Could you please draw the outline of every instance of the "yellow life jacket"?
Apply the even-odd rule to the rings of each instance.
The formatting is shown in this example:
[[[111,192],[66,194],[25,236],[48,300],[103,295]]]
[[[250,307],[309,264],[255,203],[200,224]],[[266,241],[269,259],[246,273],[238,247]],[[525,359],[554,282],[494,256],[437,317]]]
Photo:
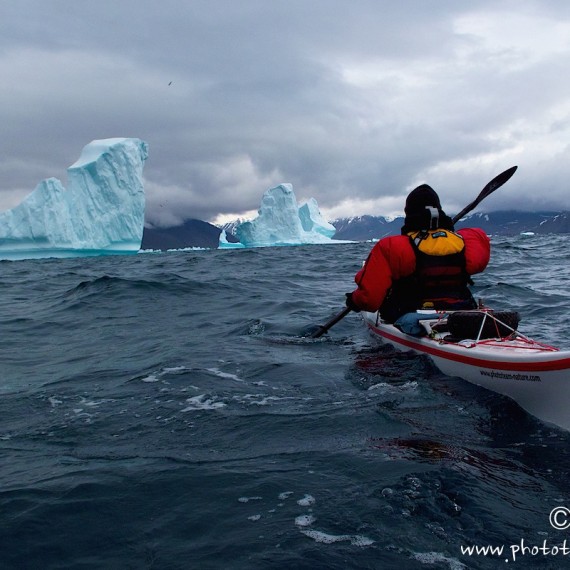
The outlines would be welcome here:
[[[457,233],[444,229],[428,230],[424,230],[411,232],[407,234],[410,238],[417,249],[424,254],[432,256],[443,256],[455,254],[462,252],[465,246],[463,238]]]
[[[476,304],[469,290],[470,278],[466,271],[465,246],[463,238],[453,231],[439,228],[431,230],[414,231],[407,233],[416,256],[416,268],[414,274],[394,282],[391,289],[380,310],[383,319],[393,322],[403,314],[421,309],[449,310],[475,308]]]

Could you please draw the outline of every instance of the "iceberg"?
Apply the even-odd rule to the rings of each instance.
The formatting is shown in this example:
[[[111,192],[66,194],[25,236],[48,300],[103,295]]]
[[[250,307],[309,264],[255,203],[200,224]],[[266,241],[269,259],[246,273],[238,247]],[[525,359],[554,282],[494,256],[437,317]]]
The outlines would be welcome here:
[[[55,178],[44,179],[28,197],[16,207],[0,214],[0,259],[23,259],[53,257],[76,257],[98,255],[138,253],[141,244],[144,224],[145,199],[142,173],[144,163],[148,156],[148,144],[136,138],[112,138],[93,141],[85,146],[78,160],[67,169],[68,179],[68,190]]]
[[[241,248],[245,247],[242,243],[238,242],[229,242],[227,238],[227,233],[225,229],[222,229],[221,233],[219,237],[219,248]]]
[[[331,239],[336,229],[321,216],[316,200],[312,198],[304,204],[299,207],[291,184],[285,183],[268,190],[263,195],[257,217],[253,220],[241,223],[236,227],[235,234],[239,240],[239,244],[228,244],[225,230],[220,234],[219,248],[256,247],[333,243],[339,243]]]
[[[311,198],[299,208],[299,215],[304,232],[315,232],[324,236],[327,238],[332,239],[332,238],[336,232],[336,228],[323,218],[318,206],[317,201],[313,198]]]

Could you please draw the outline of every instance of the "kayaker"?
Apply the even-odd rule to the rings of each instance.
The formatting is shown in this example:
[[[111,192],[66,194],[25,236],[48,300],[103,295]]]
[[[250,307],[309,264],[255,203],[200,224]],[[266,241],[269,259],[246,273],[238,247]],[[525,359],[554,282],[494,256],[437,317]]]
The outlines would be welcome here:
[[[490,260],[490,239],[481,229],[471,228],[454,231],[453,222],[442,209],[439,196],[428,184],[421,184],[407,196],[405,207],[405,219],[400,235],[383,238],[373,247],[363,267],[354,277],[358,287],[351,293],[346,293],[346,305],[355,312],[362,310],[373,312],[379,310],[383,319],[388,322],[395,322],[401,315],[421,309],[448,310],[477,308],[476,303],[470,291],[471,275],[482,272]]]

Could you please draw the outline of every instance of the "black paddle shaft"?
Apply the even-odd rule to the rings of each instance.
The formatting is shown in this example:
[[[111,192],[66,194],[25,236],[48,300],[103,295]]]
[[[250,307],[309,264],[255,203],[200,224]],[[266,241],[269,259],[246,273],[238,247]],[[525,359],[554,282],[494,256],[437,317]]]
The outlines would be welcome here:
[[[469,212],[473,210],[479,203],[496,190],[507,182],[513,175],[517,169],[517,166],[513,166],[505,171],[498,175],[486,185],[475,200],[468,205],[456,215],[452,219],[454,224]],[[344,309],[319,328],[318,330],[310,335],[311,338],[318,338],[324,334],[333,326],[351,312],[351,308],[345,307]]]

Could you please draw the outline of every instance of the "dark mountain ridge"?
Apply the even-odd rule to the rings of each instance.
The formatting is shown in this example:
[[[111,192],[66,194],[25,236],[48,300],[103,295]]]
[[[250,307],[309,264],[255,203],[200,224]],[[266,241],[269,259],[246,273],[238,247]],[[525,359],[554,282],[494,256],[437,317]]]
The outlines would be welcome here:
[[[213,248],[217,248],[221,231],[221,228],[207,222],[195,219],[189,219],[183,225],[167,228],[144,228],[141,249],[161,250],[176,249],[182,249],[188,247]],[[232,235],[228,235],[228,241],[233,242],[239,241]]]
[[[570,212],[525,212],[511,210],[485,213],[468,214],[455,227],[479,227],[490,235],[515,235],[528,232],[537,234],[560,233],[570,233]],[[235,224],[227,224],[222,228],[200,220],[191,219],[179,226],[168,228],[145,228],[141,248],[158,250],[181,249],[188,247],[217,248],[222,229],[226,229],[228,242],[238,242],[231,232]],[[388,235],[399,234],[403,221],[403,217],[389,218],[378,216],[365,215],[360,217],[341,218],[331,222],[337,230],[333,239],[359,241],[379,239]]]

